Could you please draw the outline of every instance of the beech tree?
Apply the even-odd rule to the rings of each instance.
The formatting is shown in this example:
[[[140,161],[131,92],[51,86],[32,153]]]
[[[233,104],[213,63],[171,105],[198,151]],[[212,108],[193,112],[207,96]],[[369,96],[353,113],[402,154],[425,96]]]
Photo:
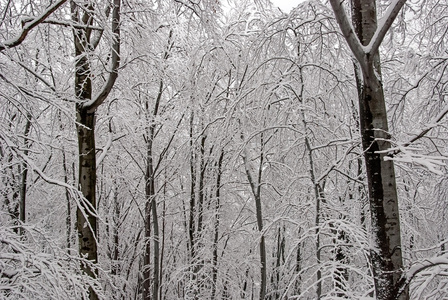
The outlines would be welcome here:
[[[90,2],[80,4],[70,1],[72,21],[81,26],[73,29],[76,65],[75,82],[75,96],[78,101],[76,105],[77,119],[77,130],[79,153],[78,180],[80,189],[85,199],[78,207],[76,219],[78,239],[79,254],[94,263],[98,263],[96,182],[96,173],[95,114],[96,109],[105,101],[111,90],[117,77],[120,58],[120,0],[114,0],[112,7],[112,13],[111,17],[113,46],[111,47],[110,62],[107,78],[97,95],[93,95],[91,68],[89,58],[90,53],[98,46],[103,33],[92,37],[94,21],[94,4]],[[90,265],[82,265],[81,269],[92,277],[96,277],[97,273]],[[99,299],[96,294],[91,288],[89,294],[89,299]],[[106,9],[110,12],[110,6]]]
[[[404,5],[389,28],[396,10],[381,1],[375,11],[368,0],[360,11],[355,0],[352,21],[345,17],[354,51],[348,47],[328,2],[304,1],[289,13],[281,12],[263,0],[227,1],[223,11],[218,0],[128,1],[58,1],[0,0],[0,206],[0,298],[67,299],[270,299],[392,299],[399,294],[417,299],[446,297],[446,194],[446,98],[447,76],[445,3],[432,0]],[[393,255],[401,251],[401,263],[383,259],[392,244],[381,247],[373,245],[394,228],[396,237],[398,219],[376,217],[388,209],[396,214],[397,205],[375,206],[393,198],[400,199],[400,245],[395,238]],[[361,11],[386,16],[376,23],[379,38],[388,27],[379,49],[374,37],[374,21]],[[359,95],[352,60],[354,52],[357,68]],[[81,240],[74,235],[82,222]],[[377,114],[369,114],[367,109],[375,107]],[[393,172],[396,183],[388,185]],[[18,203],[27,208],[20,214]]]
[[[397,186],[393,161],[387,157],[395,155],[391,151],[390,134],[381,74],[381,64],[378,50],[385,36],[406,0],[393,1],[378,24],[376,1],[351,1],[352,22],[353,28],[348,20],[342,2],[331,0],[331,4],[342,32],[357,61],[359,68],[355,70],[359,99],[361,132],[369,190],[369,198],[373,238],[375,248],[371,250],[372,269],[375,283],[375,292],[377,299],[409,299],[409,292],[407,288],[399,285],[400,279],[405,277],[403,259]]]

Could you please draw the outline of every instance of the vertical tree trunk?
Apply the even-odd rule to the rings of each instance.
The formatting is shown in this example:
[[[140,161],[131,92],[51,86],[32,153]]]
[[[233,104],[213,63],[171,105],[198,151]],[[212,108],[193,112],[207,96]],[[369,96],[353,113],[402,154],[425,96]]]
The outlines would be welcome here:
[[[302,242],[300,242],[299,244],[298,242],[296,253],[296,259],[295,266],[294,270],[296,274],[299,274],[302,270]],[[301,275],[299,275],[295,282],[293,295],[300,295],[301,293],[300,283],[301,279]],[[302,230],[303,229],[299,228],[299,233],[298,231],[299,237],[302,231]]]
[[[316,274],[317,285],[316,292],[317,299],[320,299],[322,294],[322,280],[321,282],[322,274],[320,268],[321,260],[320,229],[321,205],[323,201],[324,197],[324,192],[319,182],[316,181],[315,172],[315,166],[314,166],[312,150],[308,135],[307,133],[305,135],[305,142],[308,152],[310,168],[310,175],[315,195],[316,203],[316,208],[315,221],[316,231],[315,229],[316,239],[315,243],[316,251],[316,258],[318,266]],[[302,109],[302,115],[305,131],[307,132],[307,123],[306,123],[304,111]]]
[[[308,134],[308,124],[306,119],[305,112],[303,108],[301,108],[300,111],[305,134],[305,145],[308,153],[309,163],[309,170],[310,176],[313,186],[316,201],[315,226],[316,227],[315,232],[316,238],[315,242],[317,267],[316,276],[317,285],[316,288],[316,295],[317,299],[320,299],[322,294],[322,273],[320,269],[321,258],[320,239],[320,231],[321,205],[324,198],[324,192],[323,188],[319,182],[317,182],[315,174],[315,168],[313,160],[313,151]],[[304,106],[303,93],[304,89],[302,68],[300,66],[299,71],[299,75],[300,89],[297,95],[298,100],[302,107]],[[300,55],[300,45],[297,45],[297,51]]]
[[[201,245],[200,241],[203,228],[203,215],[205,199],[205,176],[207,165],[205,161],[205,142],[207,137],[205,133],[203,132],[200,137],[200,144],[196,145],[193,137],[194,125],[194,114],[192,111],[190,122],[190,173],[191,179],[190,192],[189,237],[191,266],[191,275],[190,288],[194,288],[191,292],[196,300],[198,295],[203,287],[202,282],[200,285],[197,276],[203,265],[203,259],[198,255]]]
[[[159,271],[160,264],[159,227],[155,186],[154,157],[153,144],[155,136],[156,123],[153,120],[158,114],[159,107],[163,91],[163,80],[160,80],[158,93],[156,99],[153,111],[149,113],[149,103],[146,101],[147,129],[146,139],[147,149],[146,161],[145,188],[146,201],[145,212],[146,217],[145,224],[145,234],[146,246],[144,259],[143,284],[143,299],[146,300],[152,299],[157,300],[159,299],[159,280],[160,276]],[[152,279],[151,281],[150,258],[150,244],[149,239],[151,235],[151,223],[153,228],[153,248],[153,266],[154,264]],[[151,282],[153,287],[151,298]]]
[[[404,300],[409,298],[408,288],[404,289],[401,295],[397,295],[399,280],[403,273],[403,266],[398,199],[393,161],[385,159],[387,154],[385,153],[390,147],[390,138],[384,94],[381,79],[380,59],[378,49],[387,32],[406,1],[402,0],[393,1],[385,14],[381,27],[377,29],[377,21],[376,2],[371,0],[352,0],[352,21],[354,32],[346,15],[342,2],[338,0],[330,0],[334,12],[338,23],[345,38],[359,64],[362,74],[355,68],[359,99],[361,135],[368,183],[369,199],[374,247],[371,251],[371,256],[376,296],[380,300],[400,299]]]
[[[217,163],[217,169],[215,201],[215,218],[214,227],[213,250],[213,256],[212,261],[213,265],[212,276],[212,288],[211,299],[215,299],[216,295],[216,291],[218,270],[218,244],[219,236],[220,214],[220,209],[221,205],[220,201],[221,187],[222,165],[224,156],[224,149],[222,149],[220,156]]]
[[[20,191],[19,214],[19,219],[22,224],[24,224],[26,220],[26,204],[27,182],[28,168],[26,163],[21,163],[21,174]],[[28,111],[26,118],[26,122],[24,132],[24,145],[25,149],[23,153],[26,156],[28,156],[29,150],[30,145],[29,144],[28,136],[30,131],[31,125],[31,121],[32,115]],[[22,227],[20,231],[21,236],[25,233]]]
[[[260,142],[260,157],[258,169],[258,177],[256,182],[255,182],[249,169],[249,166],[247,161],[247,157],[243,154],[243,158],[245,169],[246,175],[251,188],[252,193],[254,197],[256,209],[256,217],[258,230],[261,235],[259,245],[260,269],[260,274],[261,278],[259,300],[265,300],[266,292],[267,281],[266,258],[266,254],[265,237],[263,231],[263,218],[262,214],[261,191],[262,171],[264,160],[264,143],[263,133],[261,133]]]
[[[117,180],[113,180],[113,184],[114,182],[113,209],[112,235],[113,241],[111,257],[112,264],[111,269],[111,275],[117,275],[121,272],[120,254],[119,246],[120,240],[119,232],[121,213],[121,208],[118,195],[119,193],[119,186]]]
[[[151,283],[153,286],[153,291],[152,295],[154,298],[155,282],[156,278],[151,278],[151,245],[150,241],[151,235],[151,218],[153,215],[153,210],[154,202],[156,201],[154,176],[153,169],[153,156],[152,143],[153,135],[152,137],[153,130],[151,130],[153,125],[150,125],[149,131],[147,137],[147,160],[145,178],[145,196],[146,200],[145,209],[145,242],[146,244],[145,249],[143,271],[143,299],[146,300],[152,299],[151,294]],[[156,263],[154,260],[154,272],[155,274]],[[157,240],[154,236],[154,244],[157,243]],[[156,257],[155,253],[154,255],[155,259]],[[154,249],[156,248],[155,244]]]
[[[360,123],[363,149],[367,175],[373,238],[377,247],[371,251],[371,255],[376,294],[378,300],[405,299],[409,298],[407,289],[399,298],[395,293],[395,288],[402,274],[403,268],[398,200],[394,167],[393,161],[385,160],[386,154],[377,152],[390,149],[390,138],[384,94],[381,79],[380,57],[378,51],[366,55],[367,62],[361,78],[357,80],[359,93]],[[352,21],[356,34],[362,45],[368,45],[377,29],[376,8],[375,1],[367,0],[352,0]]]
[[[96,238],[97,230],[96,203],[96,166],[94,128],[95,124],[95,117],[94,113],[88,113],[86,109],[81,109],[77,104],[77,128],[79,152],[79,188],[85,198],[81,203],[81,207],[77,207],[77,226],[79,249],[79,254],[90,262],[95,264],[98,262],[97,249],[97,242]],[[89,276],[96,278],[98,272],[89,264],[82,264],[81,269]],[[89,300],[98,299],[96,293],[89,287]],[[89,94],[90,91],[83,90],[83,95]]]
[[[91,42],[92,29],[88,26],[93,25],[93,5],[89,0],[81,4],[70,1],[71,16],[74,23],[85,26],[73,29],[75,52],[75,94],[77,101],[76,107],[77,131],[79,156],[78,182],[80,190],[84,197],[77,209],[77,225],[79,254],[86,259],[89,263],[81,265],[82,271],[93,278],[97,278],[97,272],[92,265],[98,262],[97,244],[96,185],[95,109],[102,104],[109,94],[118,75],[120,47],[120,0],[114,0],[112,14],[112,31],[114,35],[114,39],[111,51],[111,71],[107,80],[97,97],[92,98],[92,91],[91,72],[88,54],[98,45],[101,34],[96,42]],[[89,286],[89,299],[98,299],[96,292]],[[79,5],[84,6],[80,10]]]
[[[196,170],[195,163],[196,157],[193,142],[193,132],[194,114],[195,113],[191,112],[190,119],[190,124],[189,135],[190,141],[190,175],[191,179],[190,184],[190,192],[189,215],[189,229],[188,227],[189,233],[189,237],[190,259],[193,261],[195,257],[195,221],[196,199],[196,193],[195,195],[196,187]]]
[[[271,275],[271,283],[273,292],[271,294],[268,298],[274,300],[279,299],[281,295],[280,290],[280,286],[282,282],[281,269],[281,265],[284,264],[285,259],[284,254],[285,256],[285,226],[282,227],[278,226],[277,234],[277,238],[276,247],[274,251],[275,255],[275,264],[274,269]]]
[[[86,52],[90,43],[90,31],[75,29],[74,32],[76,62],[75,85],[75,95],[79,102],[76,106],[77,130],[79,159],[78,170],[78,180],[79,188],[85,199],[81,202],[81,206],[77,208],[77,221],[76,226],[78,234],[79,254],[89,262],[93,263],[97,263],[97,244],[96,235],[97,231],[96,204],[96,182],[95,131],[95,112],[90,113],[87,109],[83,107],[83,102],[88,101],[92,98],[92,87],[90,75],[91,70],[87,57]],[[89,264],[82,264],[80,269],[90,276],[96,279],[97,271]],[[75,22],[79,21],[77,5],[72,1],[71,4],[72,17]],[[96,293],[89,287],[89,300],[98,299]],[[84,20],[90,19],[90,15],[84,14]],[[87,21],[88,26],[93,21]],[[87,9],[91,10],[90,5]]]
[[[67,187],[65,190],[65,195],[67,203],[66,227],[66,241],[67,253],[70,254],[70,250],[72,246],[72,232],[71,203],[71,199],[70,192]],[[68,171],[65,153],[65,151],[63,147],[62,156],[62,162],[64,173],[64,181],[67,185],[69,184],[68,175]],[[73,170],[75,169],[73,164]],[[75,174],[72,175],[75,176]]]

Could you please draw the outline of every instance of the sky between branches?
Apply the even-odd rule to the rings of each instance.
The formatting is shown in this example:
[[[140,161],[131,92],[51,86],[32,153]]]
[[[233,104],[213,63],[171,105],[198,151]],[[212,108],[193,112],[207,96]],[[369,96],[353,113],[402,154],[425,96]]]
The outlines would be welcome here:
[[[294,7],[298,5],[301,2],[303,2],[303,0],[271,0],[274,5],[277,6],[283,11],[287,13]]]

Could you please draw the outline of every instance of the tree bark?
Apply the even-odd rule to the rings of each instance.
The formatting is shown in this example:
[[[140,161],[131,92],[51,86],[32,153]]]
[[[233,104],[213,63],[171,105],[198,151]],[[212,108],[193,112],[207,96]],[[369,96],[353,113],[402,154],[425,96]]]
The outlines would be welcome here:
[[[77,227],[79,247],[79,254],[88,261],[94,264],[98,263],[97,244],[96,236],[97,232],[96,201],[96,166],[94,129],[95,123],[95,117],[94,113],[89,113],[84,109],[79,109],[80,105],[77,105],[77,126],[79,158],[79,171],[78,175],[79,181],[79,188],[85,198],[81,203],[81,207],[77,207]],[[81,268],[85,273],[93,278],[97,278],[97,271],[89,264],[82,264]],[[96,293],[89,287],[89,300],[98,299]],[[86,97],[89,91],[83,89],[83,93]]]
[[[403,265],[400,230],[399,210],[395,176],[393,161],[384,159],[387,154],[377,152],[390,149],[390,138],[384,94],[381,79],[381,72],[378,48],[383,38],[405,1],[401,0],[391,5],[385,15],[385,22],[377,30],[377,14],[375,1],[367,0],[352,0],[352,21],[354,34],[339,0],[330,0],[338,22],[345,37],[362,70],[362,76],[357,72],[357,79],[360,113],[360,121],[361,133],[368,184],[373,240],[375,246],[371,251],[371,256],[376,296],[378,300],[405,299],[410,299],[406,288],[400,296],[394,292],[397,284],[403,273]]]
[[[76,61],[75,66],[75,95],[78,101],[76,105],[77,129],[79,160],[78,180],[79,188],[84,197],[77,209],[77,225],[79,254],[89,262],[81,266],[82,271],[94,279],[98,276],[97,271],[92,266],[98,262],[97,243],[96,180],[95,110],[105,99],[112,88],[118,73],[120,46],[120,31],[119,27],[120,15],[120,0],[113,0],[112,31],[115,35],[111,53],[112,59],[111,73],[98,97],[92,98],[91,70],[88,58],[88,52],[94,50],[95,47],[91,41],[91,37],[93,21],[93,5],[89,2],[85,2],[82,10],[74,1],[70,2],[72,21],[76,23],[80,22],[87,27],[73,29]],[[99,299],[97,293],[89,286],[89,300]]]
[[[263,218],[262,214],[261,191],[262,169],[264,161],[264,143],[263,133],[261,133],[260,142],[260,157],[258,169],[258,176],[257,181],[254,181],[249,166],[246,155],[244,153],[243,158],[246,175],[251,188],[252,193],[254,197],[256,209],[256,217],[258,230],[261,235],[259,245],[260,269],[260,274],[261,278],[259,299],[264,300],[266,295],[267,278],[266,261],[266,254],[265,237],[263,231]]]
[[[157,116],[163,91],[163,80],[161,80],[159,84],[159,88],[154,107],[154,109],[150,114],[149,109],[149,102],[146,103],[147,123],[147,132],[146,136],[147,152],[146,161],[147,159],[145,181],[146,185],[145,190],[146,202],[145,213],[146,217],[145,224],[145,230],[146,248],[144,260],[143,283],[143,300],[151,299],[158,300],[159,298],[159,281],[160,275],[159,273],[160,259],[159,226],[157,208],[155,185],[154,159],[153,143],[155,136],[156,123],[154,122],[153,118]],[[152,279],[151,281],[150,262],[150,246],[149,239],[151,235],[151,223],[153,228],[153,238],[154,242],[153,261],[154,266]],[[153,287],[151,298],[151,282]]]
[[[220,201],[221,189],[222,165],[224,156],[224,149],[222,149],[220,156],[217,163],[217,167],[215,201],[215,218],[214,227],[213,250],[213,256],[212,261],[213,265],[212,276],[212,288],[211,299],[215,299],[216,295],[216,291],[218,271],[218,247],[219,235],[220,215],[220,211],[221,205]]]
[[[22,224],[24,224],[26,220],[26,204],[27,182],[28,168],[27,163],[23,162],[20,168],[21,174],[20,191],[19,214],[19,219]],[[24,132],[24,142],[25,150],[23,151],[25,156],[28,156],[29,152],[30,143],[28,138],[31,127],[31,121],[32,115],[28,112],[26,116],[26,122]],[[21,227],[19,231],[22,236],[25,230]]]

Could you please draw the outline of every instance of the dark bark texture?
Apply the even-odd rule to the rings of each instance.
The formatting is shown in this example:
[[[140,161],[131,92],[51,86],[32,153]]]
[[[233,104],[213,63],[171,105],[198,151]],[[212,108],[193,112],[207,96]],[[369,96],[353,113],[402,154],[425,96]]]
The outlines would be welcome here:
[[[376,296],[378,300],[409,299],[407,289],[399,296],[394,293],[395,287],[402,275],[403,267],[398,200],[394,166],[393,161],[385,159],[387,154],[377,152],[390,149],[390,138],[384,94],[381,79],[380,58],[377,50],[373,53],[365,54],[365,62],[362,77],[358,75],[358,89],[360,113],[360,123],[363,149],[367,175],[373,238],[376,248],[371,250],[371,257],[373,269]],[[352,0],[352,20],[357,37],[364,46],[368,45],[377,28],[376,9],[375,2],[370,0]]]

